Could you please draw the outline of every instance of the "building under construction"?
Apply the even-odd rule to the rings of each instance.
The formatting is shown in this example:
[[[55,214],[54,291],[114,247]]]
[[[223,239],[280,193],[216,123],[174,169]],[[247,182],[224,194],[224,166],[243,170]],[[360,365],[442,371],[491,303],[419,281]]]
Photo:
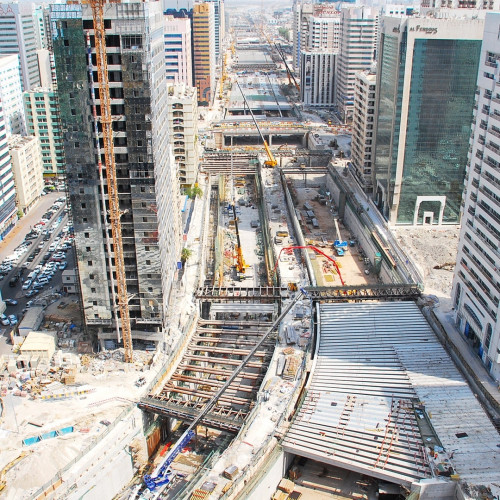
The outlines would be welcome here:
[[[96,56],[93,12],[90,5],[55,5],[50,8],[53,44],[63,126],[68,188],[73,214],[78,266],[86,326],[95,330],[101,342],[109,346],[120,339],[119,319],[128,303],[132,339],[151,343],[159,341],[179,254],[180,229],[177,181],[173,161],[170,157],[166,100],[167,88],[163,66],[163,34],[161,4],[154,2],[104,5],[102,35],[105,31],[105,80]],[[117,193],[119,221],[113,222],[110,191],[113,186]],[[121,226],[122,266],[117,258],[116,225]],[[106,93],[109,113],[105,123],[103,99]],[[111,186],[106,168],[112,169],[116,180]],[[117,305],[120,300],[120,314]]]

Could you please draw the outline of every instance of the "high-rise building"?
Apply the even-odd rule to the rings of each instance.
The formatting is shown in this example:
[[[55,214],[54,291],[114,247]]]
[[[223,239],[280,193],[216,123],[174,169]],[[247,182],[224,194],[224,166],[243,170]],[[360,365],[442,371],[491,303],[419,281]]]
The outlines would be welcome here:
[[[44,5],[34,5],[33,9],[33,13],[35,32],[36,37],[37,41],[37,49],[47,49],[49,46],[49,42],[47,38],[46,22],[46,18],[48,13],[48,7]]]
[[[223,42],[225,34],[225,17],[224,0],[206,0],[214,4],[214,21],[215,49],[215,61],[217,65],[220,62],[219,59],[222,49]]]
[[[295,26],[298,29],[296,47],[298,51],[298,60],[294,60],[294,66],[299,68],[301,81],[300,92],[300,99],[306,106],[333,107],[335,103],[335,78],[337,59],[339,50],[340,16],[336,6],[329,4],[305,4],[295,7],[300,10]]]
[[[37,38],[33,13],[33,5],[29,3],[11,3],[9,4],[0,4],[0,55],[19,54],[22,80],[22,87],[24,91],[40,85],[40,81],[38,69],[38,64],[36,52],[37,48]]]
[[[321,50],[337,53],[340,48],[340,13],[337,9],[336,4],[324,3],[313,4],[309,3],[302,4],[298,3],[294,6],[293,29],[293,64],[295,68],[300,68],[300,54],[303,52]]]
[[[214,4],[210,2],[196,3],[193,8],[193,23],[192,38],[194,58],[194,83],[198,90],[198,100],[199,104],[208,104],[213,97],[215,81],[215,33],[214,10]]]
[[[178,84],[169,86],[168,110],[169,124],[174,157],[178,172],[178,178],[180,186],[190,186],[197,181],[199,159],[198,140],[198,116],[197,93],[195,88],[186,86],[182,84]]]
[[[3,109],[1,99],[0,102],[0,240],[3,240],[5,237],[15,225],[18,219],[17,214],[15,187],[7,138],[5,122],[3,114]]]
[[[300,68],[300,56],[302,36],[302,26],[301,22],[302,18],[302,4],[300,1],[294,0],[292,8],[292,26],[293,48],[292,61],[294,69],[297,70]]]
[[[340,42],[340,52],[337,65],[336,100],[338,111],[345,122],[351,122],[354,104],[355,74],[360,71],[368,70],[375,59],[378,33],[378,9],[367,7],[342,8],[341,15]]]
[[[337,53],[340,48],[340,14],[332,4],[317,4],[308,7],[313,7],[312,13],[308,13],[304,8],[303,17],[302,36],[301,51],[324,50]]]
[[[500,13],[487,13],[477,79],[476,101],[467,167],[466,184],[463,199],[464,203],[457,257],[453,285],[452,298],[458,328],[467,338],[472,348],[496,380],[500,381],[500,273],[499,269],[500,223],[500,91],[498,71],[500,64],[500,42],[498,36],[500,25]]]
[[[377,71],[377,98],[374,195],[376,203],[389,224],[459,224],[460,209],[476,85],[477,72],[484,20],[463,17],[450,19],[440,17],[436,11],[435,17],[407,18],[384,17]]]
[[[376,77],[375,71],[366,71],[356,73],[352,130],[351,155],[351,162],[355,175],[364,191],[371,192],[373,188],[372,177],[373,158],[375,141],[374,125],[373,120],[375,115]]]
[[[15,186],[17,206],[25,215],[34,206],[40,197],[44,186],[43,177],[43,171],[39,146],[38,138],[31,136],[26,136],[14,135],[9,138],[9,150],[11,158]]]
[[[300,79],[301,83],[300,88],[300,99],[306,106],[317,107],[333,107],[335,99],[335,71],[337,54],[321,50],[311,51],[301,51],[301,56]]]
[[[107,5],[105,19],[109,89],[113,127],[114,158],[121,216],[123,250],[132,335],[134,341],[155,342],[162,340],[162,330],[180,254],[179,190],[169,143],[167,105],[168,99],[164,60],[163,14],[161,2],[148,1]],[[101,342],[116,340],[117,313],[115,295],[116,277],[110,225],[107,215],[105,157],[101,149],[102,173],[98,166],[95,132],[85,36],[89,33],[89,43],[93,46],[94,32],[92,11],[88,5],[51,5],[52,39],[64,137],[64,146],[67,165],[67,183],[72,209],[79,279],[86,325],[96,332]],[[96,61],[92,55],[92,67],[98,121],[100,112],[99,88]],[[98,122],[99,145],[104,143],[101,128]]]
[[[0,98],[3,104],[3,110],[6,127],[7,137],[13,134],[25,135],[26,131],[23,102],[21,85],[19,59],[16,53],[11,55],[0,55]]]
[[[164,35],[165,55],[166,77],[168,84],[175,83],[183,83],[188,86],[193,86],[192,62],[191,20],[188,18],[179,18],[169,15],[164,15]]]
[[[65,161],[62,129],[60,112],[57,103],[57,94],[50,88],[35,88],[30,91],[24,93],[24,102],[27,130],[28,134],[36,136],[38,138],[40,145],[44,177],[60,177],[65,175],[66,167]]]

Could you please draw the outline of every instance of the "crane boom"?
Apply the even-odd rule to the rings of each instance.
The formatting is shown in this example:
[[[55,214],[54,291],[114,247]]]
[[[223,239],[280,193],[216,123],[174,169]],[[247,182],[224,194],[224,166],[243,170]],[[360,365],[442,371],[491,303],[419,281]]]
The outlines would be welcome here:
[[[107,63],[106,38],[104,23],[104,8],[105,0],[87,0],[92,9],[95,40],[95,47],[99,88],[101,120],[109,204],[109,216],[111,227],[114,252],[118,302],[119,306],[124,351],[124,360],[129,363],[133,361],[133,352],[131,328],[128,301],[121,226],[119,201],[113,141],[113,135],[111,107],[111,99],[109,89],[109,83]],[[120,318],[114,318],[118,322]]]
[[[278,53],[283,61],[286,69],[289,81],[290,86],[291,84],[291,79],[293,79],[293,82],[298,92],[300,93],[300,87],[296,80],[294,75],[292,71],[290,69],[286,61],[286,59],[284,53],[281,48],[278,44],[274,44],[278,52]]]
[[[316,247],[311,245],[307,245],[305,246],[294,246],[282,247],[279,253],[274,267],[273,272],[275,272],[279,262],[280,257],[282,252],[289,249],[311,249],[315,252],[323,256],[327,259],[332,262],[335,268],[342,284],[344,287],[346,284],[341,274],[339,266],[335,259],[334,259],[323,252]]]
[[[266,140],[265,139],[258,125],[254,115],[249,105],[245,95],[242,90],[237,80],[236,83],[243,97],[245,103],[248,108],[254,123],[261,138],[263,142],[266,153],[268,157],[268,160],[264,162],[265,165],[271,167],[277,167],[277,161],[271,151]]]

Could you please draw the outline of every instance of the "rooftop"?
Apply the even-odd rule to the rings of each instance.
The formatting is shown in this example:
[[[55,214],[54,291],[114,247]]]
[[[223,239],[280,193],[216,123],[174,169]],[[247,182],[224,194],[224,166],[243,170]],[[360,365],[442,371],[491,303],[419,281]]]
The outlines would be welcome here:
[[[498,495],[500,488],[496,483],[500,466],[500,437],[467,384],[437,339],[433,331],[414,302],[388,302],[384,303],[349,303],[320,305],[320,327],[319,340],[311,379],[304,402],[284,441],[286,451],[400,484],[407,484],[451,471],[471,486],[487,485]]]
[[[10,150],[15,150],[20,149],[26,146],[26,145],[30,145],[39,141],[36,136],[32,136],[11,135],[8,140]]]

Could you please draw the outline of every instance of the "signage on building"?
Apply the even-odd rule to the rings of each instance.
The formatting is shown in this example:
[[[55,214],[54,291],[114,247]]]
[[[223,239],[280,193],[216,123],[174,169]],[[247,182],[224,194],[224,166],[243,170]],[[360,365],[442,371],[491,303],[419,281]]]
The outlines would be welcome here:
[[[438,29],[436,28],[438,27],[429,27],[418,25],[414,27],[411,27],[409,31],[414,31],[423,32],[427,34],[432,35],[437,34]]]

